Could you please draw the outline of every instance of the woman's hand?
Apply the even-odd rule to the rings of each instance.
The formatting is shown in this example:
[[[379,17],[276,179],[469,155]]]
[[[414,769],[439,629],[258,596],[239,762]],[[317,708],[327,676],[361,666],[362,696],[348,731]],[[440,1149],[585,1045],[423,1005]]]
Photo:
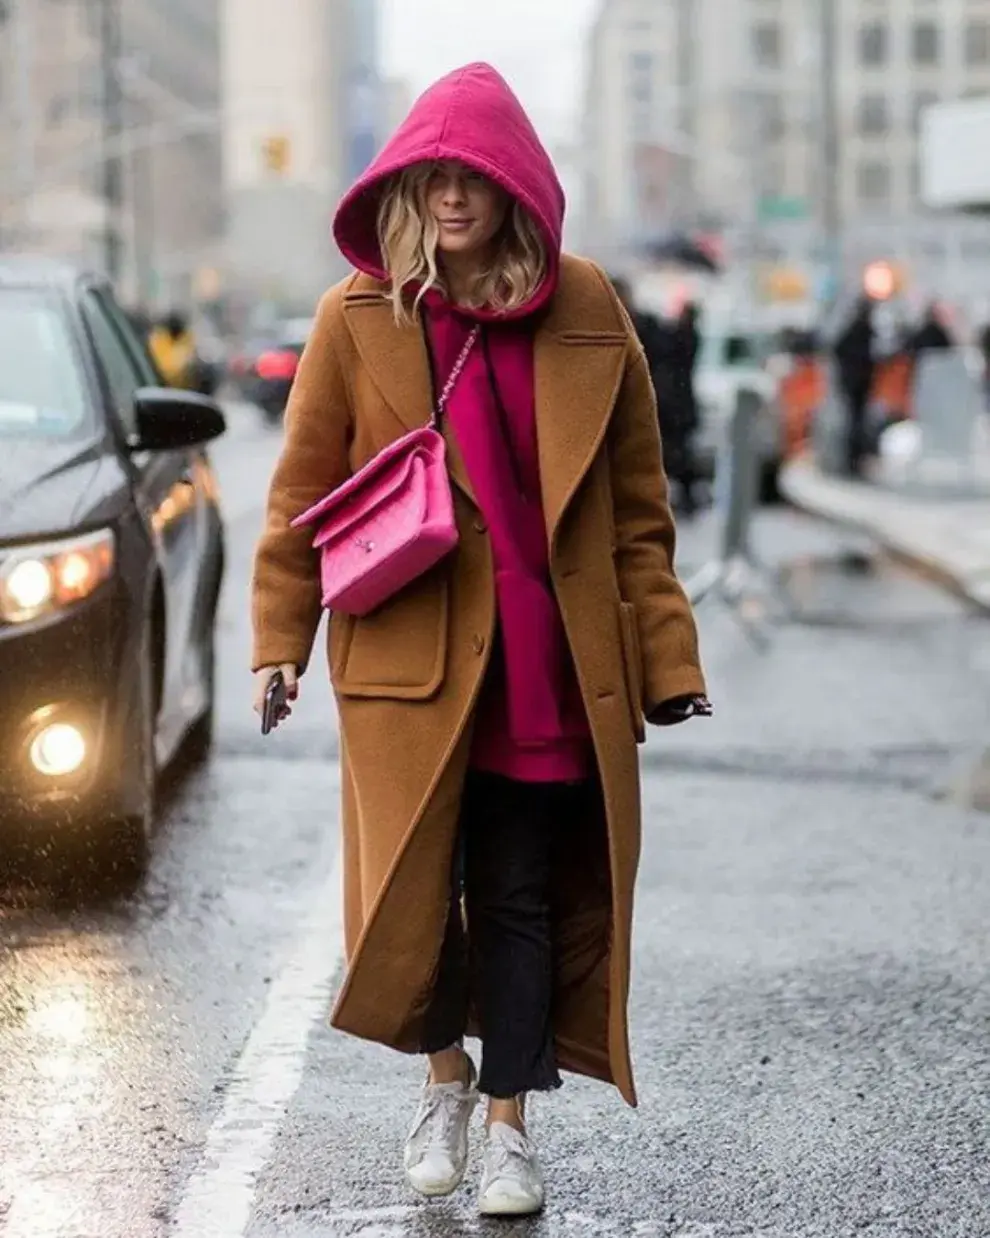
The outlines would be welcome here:
[[[276,673],[281,672],[286,686],[286,694],[289,701],[294,701],[298,696],[298,680],[297,669],[294,664],[281,664],[261,667],[254,674],[254,700],[253,705],[254,711],[260,715],[263,713],[265,697],[268,687]]]

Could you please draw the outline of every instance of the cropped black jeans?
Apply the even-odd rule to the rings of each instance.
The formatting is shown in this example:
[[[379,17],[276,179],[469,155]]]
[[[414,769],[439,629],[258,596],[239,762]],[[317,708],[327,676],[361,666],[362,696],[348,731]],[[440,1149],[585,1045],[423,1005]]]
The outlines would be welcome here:
[[[488,773],[469,772],[462,799],[459,846],[455,850],[449,915],[433,994],[424,1025],[423,1052],[436,1053],[457,1044],[464,1036],[472,1006],[477,1014],[483,1040],[479,1090],[490,1097],[508,1099],[525,1092],[551,1090],[562,1086],[554,1051],[552,914],[550,892],[554,852],[580,785],[522,783]]]

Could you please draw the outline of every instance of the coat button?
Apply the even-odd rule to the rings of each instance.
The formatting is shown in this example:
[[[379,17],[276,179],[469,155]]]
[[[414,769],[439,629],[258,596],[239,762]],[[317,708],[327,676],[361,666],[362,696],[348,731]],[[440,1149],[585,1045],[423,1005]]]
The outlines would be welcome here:
[[[480,534],[483,534],[487,532],[487,523],[481,518],[479,517],[474,520],[473,525],[476,532]]]
[[[472,646],[475,654],[480,656],[484,652],[485,646],[485,640],[481,635],[475,634],[472,640]]]

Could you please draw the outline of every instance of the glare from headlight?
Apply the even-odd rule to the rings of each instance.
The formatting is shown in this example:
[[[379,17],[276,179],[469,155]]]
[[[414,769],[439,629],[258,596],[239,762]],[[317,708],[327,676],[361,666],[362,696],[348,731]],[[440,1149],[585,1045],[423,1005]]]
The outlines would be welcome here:
[[[54,585],[50,568],[45,561],[38,559],[27,559],[15,564],[5,581],[5,590],[18,609],[28,612],[40,610],[50,602],[54,591]]]
[[[88,597],[112,574],[115,558],[115,545],[112,530],[105,529],[93,533],[10,552],[5,562],[0,563],[0,622],[14,623],[25,622],[61,609]]]
[[[58,571],[60,588],[65,592],[83,595],[88,591],[89,582],[96,573],[90,559],[85,555],[78,552],[71,552],[61,560]]]
[[[31,762],[38,773],[48,777],[62,777],[77,772],[86,758],[86,742],[81,732],[75,727],[66,723],[54,723],[41,730],[30,745]]]

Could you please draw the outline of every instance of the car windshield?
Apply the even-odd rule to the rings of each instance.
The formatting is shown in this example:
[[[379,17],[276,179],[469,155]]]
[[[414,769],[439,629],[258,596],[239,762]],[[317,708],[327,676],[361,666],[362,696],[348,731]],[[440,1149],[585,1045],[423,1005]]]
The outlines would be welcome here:
[[[716,333],[703,335],[699,363],[700,367],[706,369],[720,369],[728,367],[743,366],[751,367],[759,364],[763,361],[766,349],[766,342],[758,336],[739,333]]]
[[[69,327],[54,297],[39,291],[7,289],[0,291],[0,438],[70,438],[89,428],[91,416],[82,372]]]

